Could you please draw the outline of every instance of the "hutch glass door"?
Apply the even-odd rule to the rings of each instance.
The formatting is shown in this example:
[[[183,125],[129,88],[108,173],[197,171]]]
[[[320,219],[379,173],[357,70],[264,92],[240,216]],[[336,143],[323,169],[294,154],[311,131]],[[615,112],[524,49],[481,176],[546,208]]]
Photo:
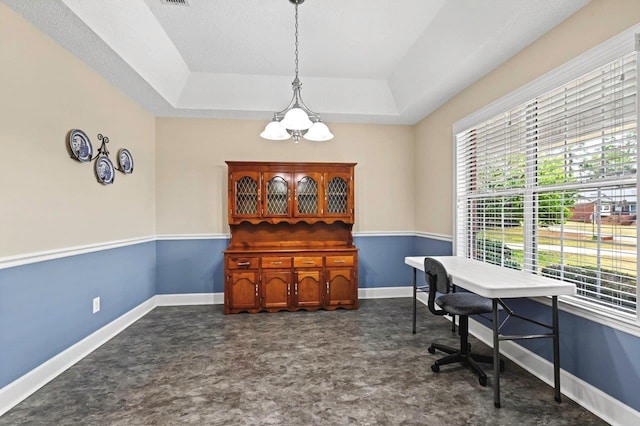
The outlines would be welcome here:
[[[290,174],[274,173],[264,173],[265,189],[264,187],[265,201],[264,217],[276,217],[281,216],[286,217],[290,216],[291,207],[290,200],[290,190],[289,186],[290,178]]]
[[[320,174],[300,174],[296,176],[295,216],[317,216],[321,214],[319,207],[319,201],[320,197],[319,192],[319,188]]]

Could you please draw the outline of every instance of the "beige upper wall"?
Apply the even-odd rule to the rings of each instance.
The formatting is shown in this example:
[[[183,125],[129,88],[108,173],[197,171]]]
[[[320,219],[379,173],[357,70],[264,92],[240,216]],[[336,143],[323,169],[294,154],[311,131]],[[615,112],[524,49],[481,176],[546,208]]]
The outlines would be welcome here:
[[[454,123],[498,99],[521,87],[634,25],[640,23],[640,0],[593,0],[586,6],[512,58],[456,96],[416,125],[416,229],[424,232],[448,235],[453,235],[453,140],[452,127]]]
[[[154,118],[90,69],[4,5],[0,5],[0,76],[3,95],[0,99],[0,197],[0,257],[72,246],[158,234],[198,234],[227,233],[226,207],[226,160],[295,161],[335,161],[356,162],[356,232],[397,231],[416,230],[451,236],[453,219],[452,124],[457,121],[628,28],[640,22],[640,0],[595,0],[523,51],[446,103],[415,126],[387,126],[329,123],[337,138],[326,143],[265,141],[257,137],[266,121]],[[96,182],[91,164],[80,164],[67,157],[65,136],[71,128],[85,129],[98,149],[97,132],[109,135],[112,160],[119,147],[130,148],[135,158],[135,173],[129,177],[118,173],[114,184],[105,188]]]
[[[335,137],[332,141],[314,142],[303,140],[298,144],[289,141],[270,141],[261,139],[259,135],[268,121],[167,118],[157,118],[156,123],[157,147],[157,231],[159,235],[228,233],[227,208],[227,173],[226,160],[247,161],[358,162],[355,169],[356,217],[354,231],[405,231],[414,229],[413,198],[414,192],[414,133],[412,126],[393,126],[328,123]]]
[[[0,145],[4,151],[0,159],[0,258],[36,252],[160,234],[197,234],[228,233],[226,209],[226,160],[356,162],[356,231],[404,231],[414,229],[414,130],[412,126],[387,126],[329,123],[336,139],[325,143],[302,142],[295,146],[291,141],[275,142],[262,140],[258,136],[266,121],[155,118],[115,88],[73,55],[61,47],[6,6],[0,4],[0,56],[3,60],[0,75],[3,95],[0,99]],[[134,156],[135,167],[133,175],[116,174],[114,185],[102,186],[96,182],[92,163],[83,164],[69,158],[66,148],[67,133],[74,128],[80,128],[88,134],[96,152],[99,145],[96,135],[101,132],[110,138],[109,149],[113,161],[119,148],[127,147]]]
[[[0,94],[0,235],[0,257],[152,235],[155,231],[155,118],[112,86],[82,62],[28,23],[4,4],[0,4]],[[66,135],[72,128],[79,128],[88,133],[96,153],[99,145],[96,135],[101,132],[110,138],[109,148],[111,160],[115,162],[118,148],[129,148],[134,158],[135,170],[131,176],[116,172],[114,185],[100,185],[94,176],[93,163],[80,163],[71,159],[66,149]]]

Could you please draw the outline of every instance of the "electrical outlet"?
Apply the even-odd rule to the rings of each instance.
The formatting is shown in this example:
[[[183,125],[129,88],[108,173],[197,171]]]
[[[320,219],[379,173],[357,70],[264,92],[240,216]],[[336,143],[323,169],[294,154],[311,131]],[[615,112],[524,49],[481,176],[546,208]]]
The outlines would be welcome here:
[[[94,314],[100,311],[100,297],[97,297],[93,298],[93,312]]]

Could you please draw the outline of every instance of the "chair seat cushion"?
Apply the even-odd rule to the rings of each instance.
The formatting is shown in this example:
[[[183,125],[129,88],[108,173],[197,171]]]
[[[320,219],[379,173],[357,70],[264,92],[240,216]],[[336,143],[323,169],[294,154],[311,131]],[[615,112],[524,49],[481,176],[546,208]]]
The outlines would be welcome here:
[[[492,302],[491,300],[473,293],[450,293],[441,296],[435,300],[436,304],[448,313],[456,315],[470,315],[488,313],[492,312]]]

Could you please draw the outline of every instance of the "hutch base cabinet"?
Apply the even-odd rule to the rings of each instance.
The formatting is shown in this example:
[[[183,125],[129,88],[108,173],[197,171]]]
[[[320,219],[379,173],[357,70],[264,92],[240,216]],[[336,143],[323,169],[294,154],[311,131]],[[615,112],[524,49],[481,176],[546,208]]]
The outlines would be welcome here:
[[[302,309],[307,310],[327,309],[332,310],[339,307],[353,309],[358,308],[357,289],[357,251],[348,249],[323,251],[313,250],[274,250],[256,252],[225,250],[225,267],[226,273],[224,309],[225,313],[252,312],[266,311],[273,312],[283,310],[293,311]]]
[[[357,248],[353,245],[352,231],[354,212],[353,172],[355,163],[289,163],[227,162],[229,174],[228,199],[231,240],[229,247],[224,251],[224,314],[266,312],[347,308],[358,309]]]

